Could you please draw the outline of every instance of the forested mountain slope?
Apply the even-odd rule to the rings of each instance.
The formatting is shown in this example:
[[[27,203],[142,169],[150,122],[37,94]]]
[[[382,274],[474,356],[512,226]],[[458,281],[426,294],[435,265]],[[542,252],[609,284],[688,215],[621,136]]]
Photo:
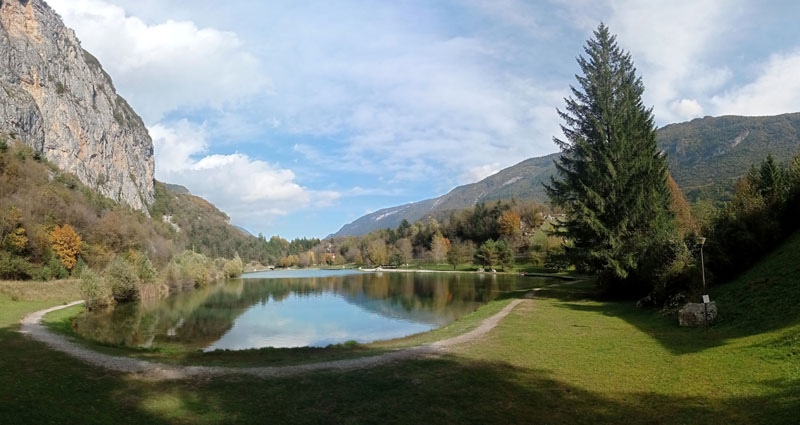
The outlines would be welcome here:
[[[689,200],[707,199],[716,202],[730,198],[736,180],[748,172],[749,168],[771,154],[781,163],[800,153],[800,112],[770,117],[746,117],[736,116],[708,117],[666,126],[658,130],[659,144],[669,157],[671,174]],[[397,227],[404,219],[412,223],[428,215],[435,215],[443,211],[465,208],[480,202],[505,199],[548,201],[542,183],[547,182],[556,171],[553,162],[558,153],[526,160],[476,183],[458,187],[440,197],[380,210],[362,217],[344,226],[332,236],[362,235],[374,230]]]

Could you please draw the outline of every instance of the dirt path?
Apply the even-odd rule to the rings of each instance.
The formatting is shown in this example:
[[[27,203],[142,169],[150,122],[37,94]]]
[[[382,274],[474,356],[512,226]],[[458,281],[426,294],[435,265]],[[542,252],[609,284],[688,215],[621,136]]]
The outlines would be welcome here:
[[[474,341],[490,331],[518,305],[532,300],[515,299],[499,312],[483,321],[476,329],[461,335],[429,344],[394,351],[369,357],[284,366],[239,368],[206,366],[176,366],[124,357],[113,356],[90,350],[70,341],[65,337],[50,331],[40,323],[46,313],[81,304],[80,301],[35,312],[28,315],[21,321],[21,332],[36,340],[44,343],[50,347],[95,366],[118,372],[138,374],[151,379],[183,379],[195,377],[208,377],[228,375],[247,375],[263,378],[288,377],[318,371],[345,371],[372,367],[392,362],[446,353],[455,345]]]

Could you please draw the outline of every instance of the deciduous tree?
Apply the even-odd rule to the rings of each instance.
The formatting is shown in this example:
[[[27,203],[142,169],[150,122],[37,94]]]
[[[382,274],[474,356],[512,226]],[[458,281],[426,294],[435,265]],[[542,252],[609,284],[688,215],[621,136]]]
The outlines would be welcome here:
[[[521,219],[518,213],[509,210],[504,212],[500,217],[498,221],[498,224],[501,235],[508,237],[513,237],[520,232]]]
[[[51,232],[49,236],[49,241],[52,246],[53,250],[58,256],[63,264],[68,270],[72,270],[77,263],[77,258],[81,251],[81,238],[69,224],[61,226],[56,226]]]
[[[449,241],[440,234],[442,233],[438,233],[434,235],[431,244],[431,256],[434,263],[439,263],[443,262],[446,258],[448,250],[449,245]]]

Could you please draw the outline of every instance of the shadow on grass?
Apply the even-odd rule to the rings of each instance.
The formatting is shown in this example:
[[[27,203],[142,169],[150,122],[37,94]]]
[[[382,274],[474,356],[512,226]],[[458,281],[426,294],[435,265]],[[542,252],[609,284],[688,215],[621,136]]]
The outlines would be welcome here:
[[[0,424],[52,423],[312,423],[545,423],[549,424],[612,423],[793,423],[800,408],[800,384],[796,381],[772,381],[762,383],[763,395],[722,398],[710,396],[699,398],[642,393],[596,392],[556,379],[546,371],[514,367],[505,363],[468,360],[456,356],[410,361],[344,373],[320,373],[275,380],[240,377],[170,381],[153,381],[140,377],[103,371],[52,350],[16,332],[16,325],[0,330]],[[521,295],[509,292],[510,299]]]
[[[543,289],[535,294],[537,298],[548,298],[560,301],[559,306],[579,311],[597,313],[622,319],[649,335],[674,354],[688,354],[723,345],[735,339],[776,331],[787,330],[800,326],[800,289],[794,279],[798,276],[778,273],[769,277],[755,277],[745,274],[735,281],[712,289],[712,296],[721,310],[717,324],[707,330],[696,328],[680,328],[676,317],[664,315],[654,310],[636,308],[635,303],[629,300],[622,301],[604,298],[591,280],[573,283],[567,283]]]

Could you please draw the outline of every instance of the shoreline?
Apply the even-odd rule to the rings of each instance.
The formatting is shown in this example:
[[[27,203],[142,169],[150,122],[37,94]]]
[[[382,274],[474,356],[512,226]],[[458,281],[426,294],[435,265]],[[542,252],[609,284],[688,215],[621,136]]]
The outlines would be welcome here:
[[[309,267],[307,268],[294,268],[266,270],[261,270],[244,272],[244,274],[255,273],[279,271],[311,271],[315,270],[330,271],[349,270],[361,272],[372,273],[390,272],[399,273],[435,273],[458,274],[495,275],[518,275],[524,277],[533,277],[552,278],[566,280],[584,280],[585,276],[575,276],[551,273],[531,272],[514,272],[498,271],[494,272],[490,271],[456,270],[411,269],[407,268],[333,268]]]
[[[34,340],[44,343],[51,349],[61,352],[86,363],[107,370],[144,376],[156,380],[173,380],[240,375],[247,375],[263,379],[288,377],[323,371],[341,372],[369,368],[395,362],[445,354],[449,352],[454,346],[475,341],[492,330],[522,302],[533,302],[529,297],[513,300],[500,311],[481,321],[477,328],[462,334],[425,344],[399,349],[382,354],[358,358],[307,363],[294,365],[253,367],[207,366],[172,365],[158,362],[106,354],[84,347],[62,335],[47,329],[42,323],[45,314],[73,306],[83,304],[82,300],[37,311],[25,315],[20,322],[20,332]]]

